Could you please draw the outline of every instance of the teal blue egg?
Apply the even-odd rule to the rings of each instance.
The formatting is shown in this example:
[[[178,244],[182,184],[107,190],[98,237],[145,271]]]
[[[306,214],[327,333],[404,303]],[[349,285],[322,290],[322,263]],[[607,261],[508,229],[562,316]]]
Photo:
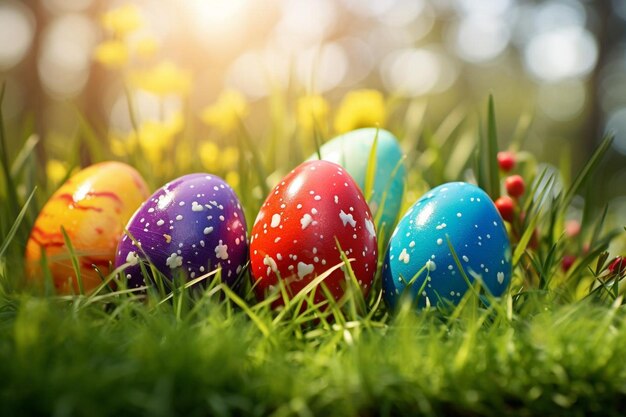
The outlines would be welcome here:
[[[496,297],[502,295],[511,281],[511,245],[502,219],[490,197],[477,186],[461,182],[442,184],[428,192],[413,205],[402,218],[391,237],[383,266],[383,296],[388,306],[392,309],[396,307],[401,296],[406,295],[421,307],[438,304],[443,299],[456,305],[468,290],[468,284],[480,279],[484,288]]]
[[[373,186],[369,203],[372,214],[376,222],[377,231],[380,241],[387,242],[395,224],[401,207],[406,177],[406,170],[403,160],[403,153],[396,137],[390,132],[384,129],[368,128],[362,128],[337,136],[321,146],[320,151],[322,159],[342,165],[354,179],[363,192],[364,192],[370,154],[378,131],[376,151],[376,166]],[[315,155],[309,159],[316,159]]]

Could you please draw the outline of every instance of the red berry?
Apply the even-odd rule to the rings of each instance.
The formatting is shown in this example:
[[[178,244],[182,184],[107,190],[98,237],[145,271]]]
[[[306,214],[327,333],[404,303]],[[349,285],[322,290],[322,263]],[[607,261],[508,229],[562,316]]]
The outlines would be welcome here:
[[[566,272],[570,269],[574,262],[575,262],[576,258],[574,255],[565,255],[562,260],[561,265],[562,271]]]
[[[625,258],[621,256],[617,256],[611,263],[608,268],[611,274],[621,274],[621,273],[626,271],[626,258]]]
[[[514,220],[515,207],[515,203],[510,197],[506,196],[502,196],[495,201],[496,208],[497,208],[500,214],[504,220],[510,223]]]
[[[508,194],[513,198],[517,198],[523,195],[525,190],[525,183],[523,178],[519,175],[513,175],[505,178],[505,187]]]
[[[516,158],[514,153],[509,151],[502,151],[497,153],[497,158],[500,169],[505,172],[509,172],[515,167],[516,163]]]

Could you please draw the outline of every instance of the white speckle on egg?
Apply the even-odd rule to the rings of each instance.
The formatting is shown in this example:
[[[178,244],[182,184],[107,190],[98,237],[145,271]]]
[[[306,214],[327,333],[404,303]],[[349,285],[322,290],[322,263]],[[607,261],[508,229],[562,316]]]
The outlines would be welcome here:
[[[431,260],[428,260],[425,264],[426,267],[428,271],[435,271],[437,267],[435,262]]]
[[[175,269],[181,266],[183,262],[183,258],[176,253],[172,253],[167,259],[166,261],[166,265],[171,269]]]
[[[195,212],[200,212],[204,210],[204,207],[196,202],[195,200],[192,204],[192,211]]]
[[[215,247],[215,252],[216,256],[218,259],[227,260],[228,258],[228,254],[227,249],[228,249],[227,245],[224,245],[222,240],[219,240],[219,244]]]
[[[181,215],[177,215],[176,218],[176,220],[180,221],[183,220],[183,216]]]
[[[469,262],[469,258],[465,255],[463,255],[462,258],[465,262]]]
[[[370,237],[375,237],[376,235],[374,225],[370,219],[366,219],[365,221],[366,229],[370,235]]]
[[[297,265],[297,274],[300,279],[304,278],[307,275],[313,272],[314,270],[314,265],[310,264],[307,264],[303,262],[299,262]]]
[[[126,258],[126,261],[129,265],[134,266],[138,264],[139,260],[139,258],[136,252],[132,251],[133,252],[129,252]]]
[[[398,260],[407,264],[410,262],[410,256],[406,250],[406,248],[404,248],[400,254],[398,258]]]
[[[504,273],[502,272],[498,272],[497,275],[497,280],[499,284],[503,284],[504,280]]]
[[[272,216],[270,227],[275,228],[279,226],[281,221],[281,217],[280,214],[277,213]]]
[[[303,230],[305,230],[313,221],[313,219],[310,214],[306,213],[301,219],[300,221],[302,229]]]
[[[441,230],[445,228],[446,228],[447,224],[446,226],[446,223],[442,223],[436,226],[437,231],[438,230]]]
[[[349,223],[353,228],[356,227],[356,222],[354,219],[352,214],[346,214],[342,209],[339,214],[339,216],[342,222],[344,227]]]
[[[207,235],[211,233],[214,229],[213,227],[206,227],[203,232],[205,236],[206,235]]]
[[[272,271],[276,272],[278,269],[277,265],[274,259],[268,255],[266,255],[263,261],[264,266],[265,265],[269,267],[268,268],[266,275],[268,276],[270,275],[270,271]]]

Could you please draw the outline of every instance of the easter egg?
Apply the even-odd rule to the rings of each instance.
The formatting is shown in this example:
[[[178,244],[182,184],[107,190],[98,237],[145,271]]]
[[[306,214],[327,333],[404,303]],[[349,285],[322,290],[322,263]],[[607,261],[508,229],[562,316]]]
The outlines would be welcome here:
[[[127,221],[149,194],[148,187],[138,172],[126,164],[115,162],[103,162],[82,170],[67,180],[44,206],[35,222],[26,247],[26,275],[31,282],[41,284],[43,275],[40,267],[42,252],[45,252],[47,262],[54,285],[58,293],[66,294],[79,291],[79,286],[70,255],[62,233],[64,228],[75,252],[79,265],[81,279],[85,293],[91,291],[101,284],[102,280],[92,265],[96,265],[105,276],[109,271],[109,267],[115,258],[115,251]]]
[[[383,268],[383,296],[389,307],[395,307],[400,296],[406,291],[419,306],[433,305],[444,299],[456,304],[469,288],[463,274],[473,283],[478,278],[494,297],[501,295],[508,286],[511,276],[511,249],[509,239],[502,220],[493,202],[485,192],[473,185],[461,182],[453,182],[436,187],[418,200],[408,211],[399,222],[390,240]],[[458,259],[458,263],[454,260],[453,251]]]
[[[290,296],[294,296],[317,276],[342,262],[340,249],[352,260],[351,266],[364,294],[368,293],[375,275],[377,263],[377,239],[370,210],[361,192],[349,174],[339,165],[326,161],[309,161],[300,165],[285,177],[272,191],[261,208],[251,232],[250,246],[251,270],[258,299],[264,299],[270,292],[277,291],[278,280],[282,279]],[[347,276],[342,269],[335,269],[323,282],[336,300],[344,294]],[[321,288],[317,288],[314,299],[317,303],[326,299]]]
[[[129,221],[127,228],[130,235],[124,235],[119,245],[116,257],[116,266],[128,265],[124,272],[128,288],[137,288],[150,282],[142,275],[141,262],[149,262],[170,280],[181,273],[186,279],[199,278],[220,267],[222,280],[232,286],[248,259],[247,228],[243,211],[237,196],[231,187],[218,176],[199,173],[183,176],[168,183],[154,193],[137,211]]]
[[[341,165],[354,179],[363,192],[365,187],[370,155],[377,134],[375,166],[371,197],[369,203],[374,219],[380,219],[376,223],[379,237],[382,236],[387,241],[397,218],[401,207],[406,177],[406,170],[403,160],[403,153],[395,136],[387,130],[372,128],[362,128],[337,136],[320,147],[321,158]],[[310,158],[317,159],[317,155]]]

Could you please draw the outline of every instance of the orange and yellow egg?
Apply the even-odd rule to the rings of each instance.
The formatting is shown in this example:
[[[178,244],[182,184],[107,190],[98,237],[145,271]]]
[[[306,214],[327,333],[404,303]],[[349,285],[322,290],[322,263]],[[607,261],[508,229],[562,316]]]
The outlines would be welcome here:
[[[41,269],[43,251],[45,251],[47,262],[57,294],[79,293],[79,285],[68,248],[62,232],[63,227],[73,247],[79,264],[81,279],[84,291],[88,294],[101,284],[102,280],[94,265],[104,274],[108,273],[110,262],[114,261],[116,248],[126,224],[136,210],[149,197],[149,189],[142,177],[134,168],[119,162],[103,162],[84,169],[70,178],[55,192],[44,206],[35,222],[26,247],[26,274],[30,283],[41,286],[44,275]]]

